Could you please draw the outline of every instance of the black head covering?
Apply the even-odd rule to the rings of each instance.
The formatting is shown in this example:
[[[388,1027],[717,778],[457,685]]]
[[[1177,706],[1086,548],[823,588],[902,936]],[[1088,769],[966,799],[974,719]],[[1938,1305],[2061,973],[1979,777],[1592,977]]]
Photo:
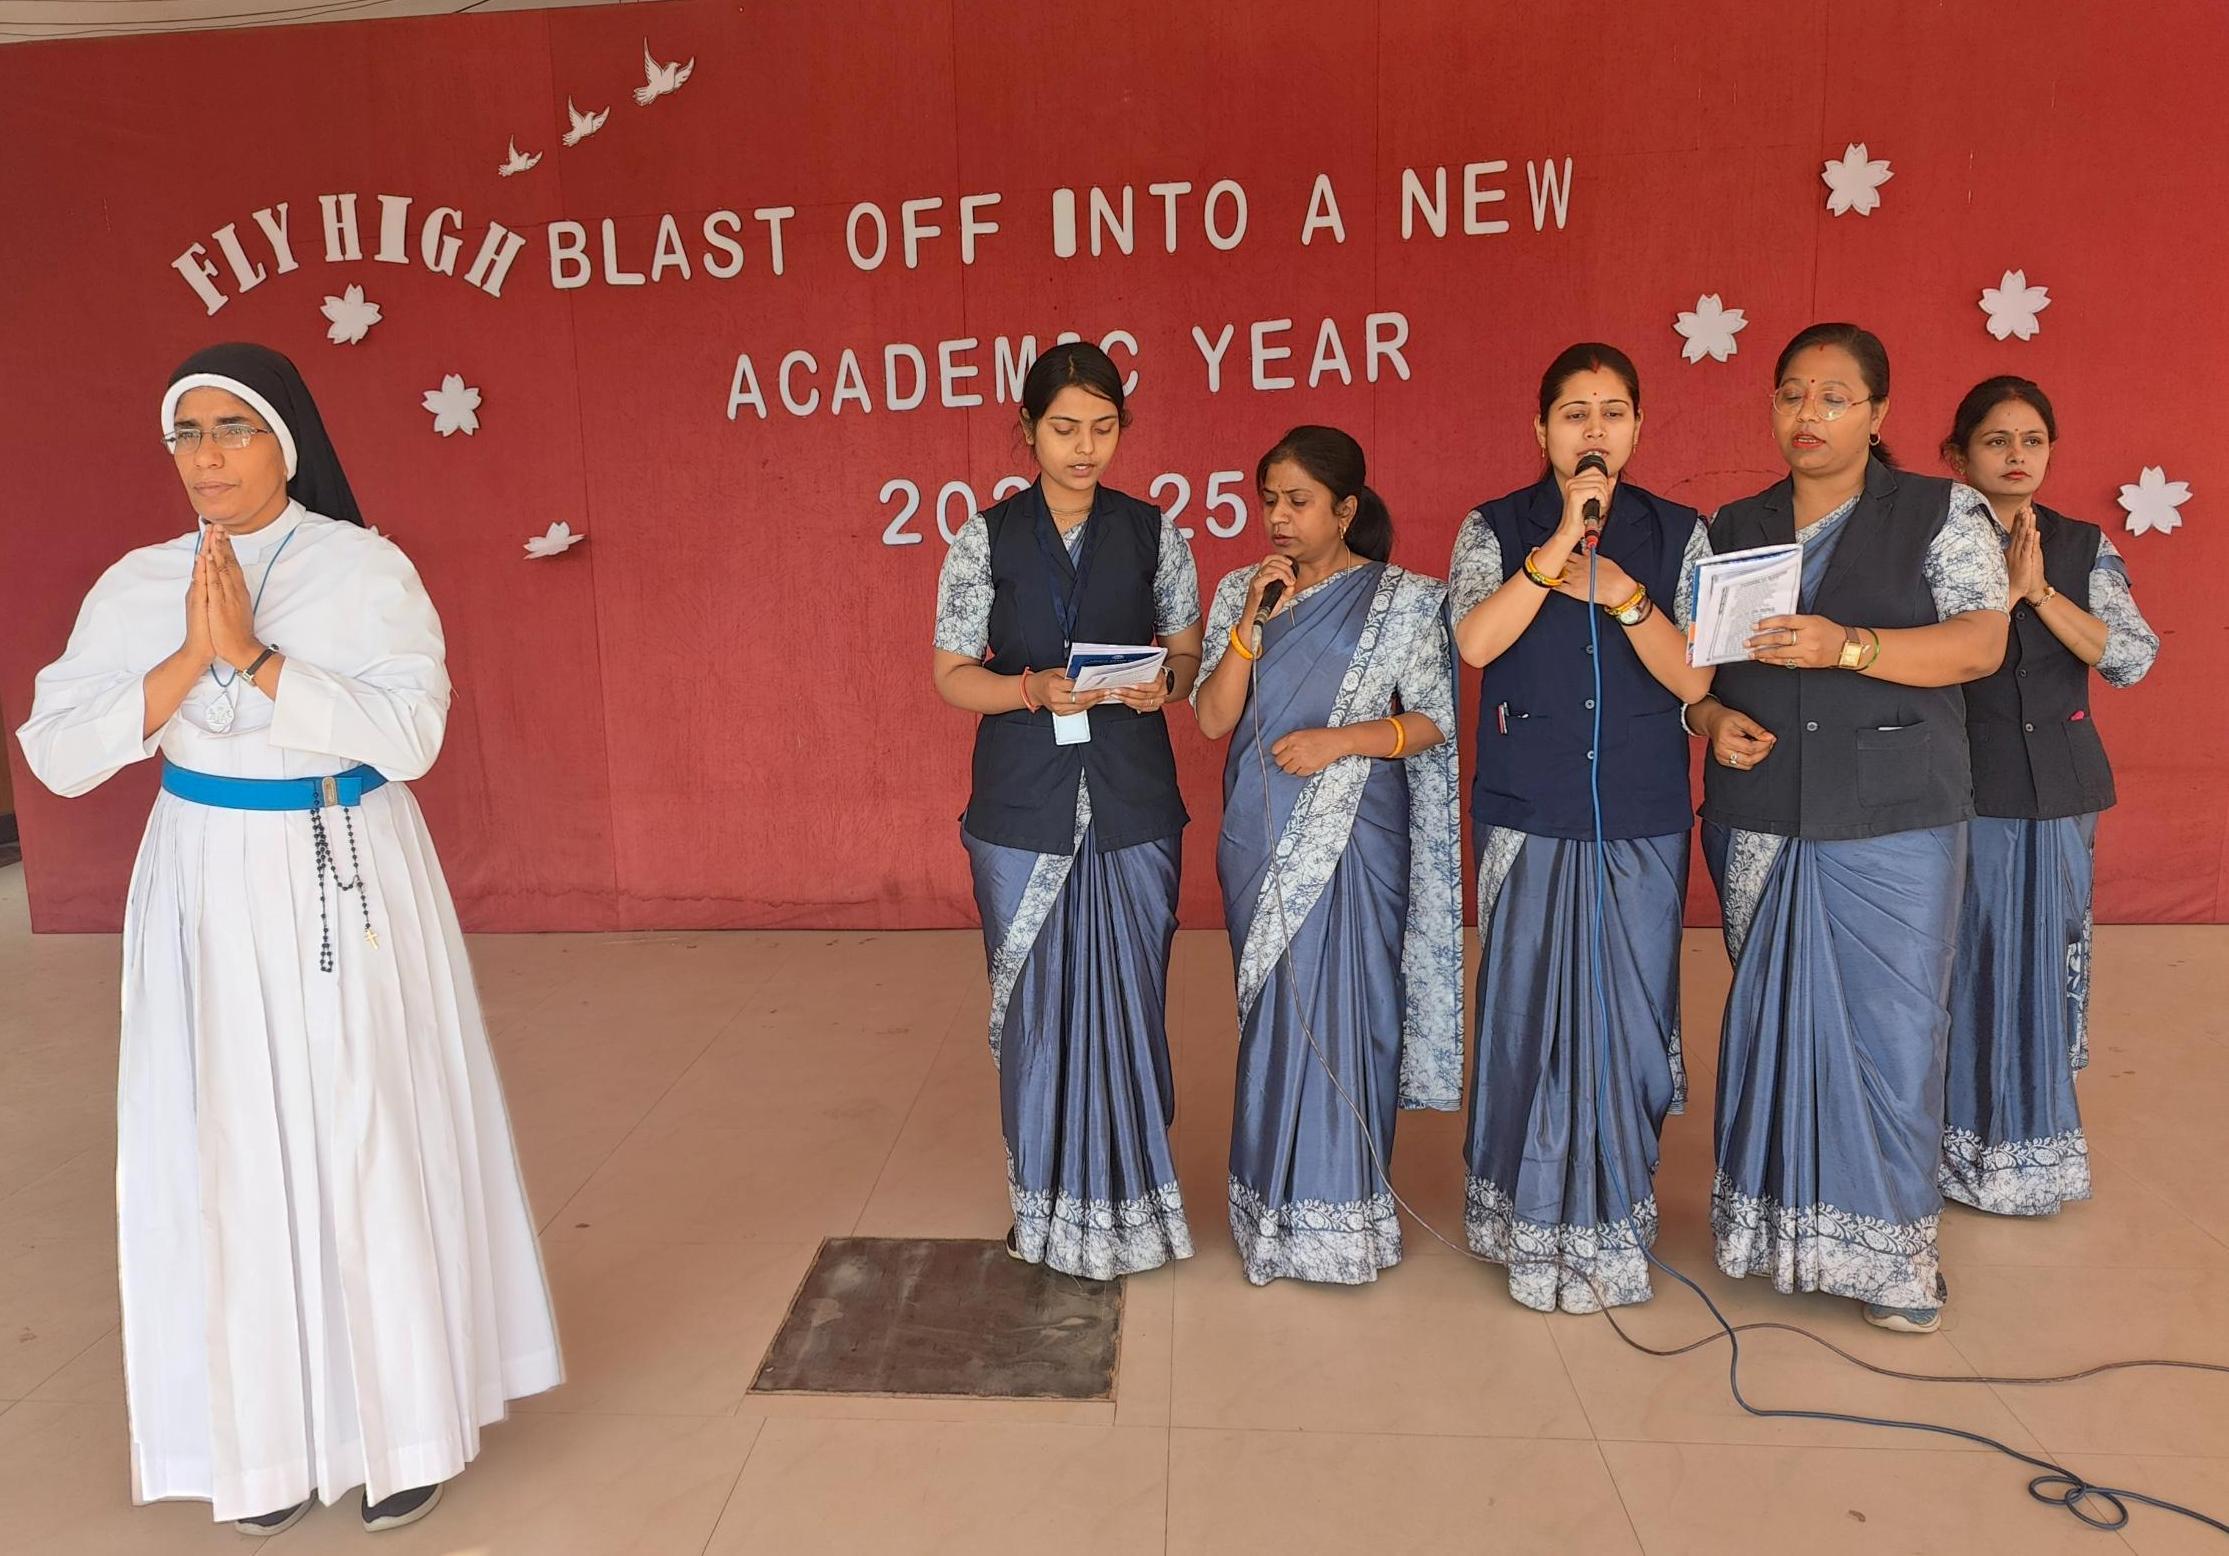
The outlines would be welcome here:
[[[272,423],[286,457],[289,496],[310,512],[361,526],[363,520],[335,450],[308,387],[294,364],[285,356],[262,345],[235,342],[210,346],[192,355],[174,371],[162,405],[162,432],[168,435],[179,398],[195,387],[220,387],[240,396]]]

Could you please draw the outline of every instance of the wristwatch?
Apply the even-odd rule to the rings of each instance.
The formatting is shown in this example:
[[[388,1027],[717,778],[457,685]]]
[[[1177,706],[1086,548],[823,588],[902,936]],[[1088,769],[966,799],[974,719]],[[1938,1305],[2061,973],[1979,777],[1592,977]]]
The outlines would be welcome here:
[[[1625,608],[1608,612],[1613,619],[1626,628],[1636,626],[1648,618],[1654,607],[1644,589],[1637,589],[1635,596]]]
[[[1857,670],[1861,666],[1867,645],[1855,627],[1845,628],[1845,641],[1838,656],[1837,667],[1846,670]]]

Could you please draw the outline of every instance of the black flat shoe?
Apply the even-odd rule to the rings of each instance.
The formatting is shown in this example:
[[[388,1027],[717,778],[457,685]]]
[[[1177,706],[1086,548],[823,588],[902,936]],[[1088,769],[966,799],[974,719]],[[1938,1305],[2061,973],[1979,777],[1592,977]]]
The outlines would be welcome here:
[[[283,1509],[253,1518],[235,1520],[233,1526],[239,1533],[260,1537],[272,1536],[290,1529],[304,1518],[316,1500],[314,1495],[290,1509]]]
[[[443,1488],[440,1484],[398,1492],[376,1504],[371,1504],[367,1497],[362,1513],[363,1525],[367,1532],[381,1532],[409,1525],[427,1516],[439,1502]]]

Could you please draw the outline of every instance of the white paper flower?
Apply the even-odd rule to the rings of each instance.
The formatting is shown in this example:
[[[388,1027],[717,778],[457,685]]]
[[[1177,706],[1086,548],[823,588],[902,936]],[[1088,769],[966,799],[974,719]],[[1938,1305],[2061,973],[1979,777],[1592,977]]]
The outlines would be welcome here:
[[[341,296],[327,296],[320,311],[329,322],[328,340],[337,344],[352,344],[362,342],[371,327],[381,321],[382,313],[380,305],[366,301],[362,285],[349,285]]]
[[[530,170],[542,159],[542,153],[524,154],[517,149],[514,136],[509,142],[507,159],[498,169],[499,175],[507,177]]]
[[[1738,350],[1735,335],[1747,325],[1743,310],[1724,308],[1719,294],[1699,296],[1695,310],[1678,313],[1674,328],[1686,341],[1681,354],[1688,362],[1699,362],[1705,355],[1724,363]]]
[[[2166,480],[2163,467],[2143,467],[2138,483],[2120,486],[2118,501],[2128,515],[2126,527],[2131,535],[2141,535],[2154,531],[2171,532],[2183,522],[2178,509],[2192,494],[2187,482]]]
[[[438,389],[425,392],[422,403],[425,409],[433,414],[435,431],[445,437],[459,431],[469,435],[475,434],[479,424],[476,412],[481,402],[480,391],[475,387],[468,386],[460,374],[447,374]]]
[[[525,543],[525,553],[531,559],[544,558],[560,554],[586,538],[584,532],[573,532],[565,521],[552,522],[545,534],[529,538]]]
[[[1988,331],[1995,338],[2002,341],[2009,335],[2024,341],[2033,337],[2040,329],[2036,316],[2051,303],[2046,287],[2028,285],[2024,270],[2007,270],[1997,287],[1985,288],[1981,296],[1981,307],[1989,319]]]
[[[1853,211],[1862,216],[1870,214],[1881,202],[1878,187],[1894,177],[1887,159],[1869,159],[1865,143],[1850,143],[1841,159],[1828,160],[1823,166],[1822,180],[1830,191],[1826,207],[1837,216]]]

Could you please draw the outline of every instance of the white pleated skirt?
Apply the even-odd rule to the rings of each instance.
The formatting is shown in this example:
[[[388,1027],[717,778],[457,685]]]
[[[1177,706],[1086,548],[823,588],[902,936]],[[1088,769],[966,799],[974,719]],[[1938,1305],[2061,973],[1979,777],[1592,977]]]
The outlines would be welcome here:
[[[136,1500],[209,1499],[220,1522],[289,1507],[317,1492],[329,1505],[360,1484],[373,1500],[457,1475],[510,1400],[554,1387],[562,1373],[552,1310],[507,1116],[453,905],[418,806],[402,784],[387,784],[352,811],[322,813],[343,878],[362,868],[363,897],[321,883],[337,967],[319,971],[321,892],[308,814],[237,812],[159,796],[135,866],[125,921],[117,1181],[123,1340]]]

